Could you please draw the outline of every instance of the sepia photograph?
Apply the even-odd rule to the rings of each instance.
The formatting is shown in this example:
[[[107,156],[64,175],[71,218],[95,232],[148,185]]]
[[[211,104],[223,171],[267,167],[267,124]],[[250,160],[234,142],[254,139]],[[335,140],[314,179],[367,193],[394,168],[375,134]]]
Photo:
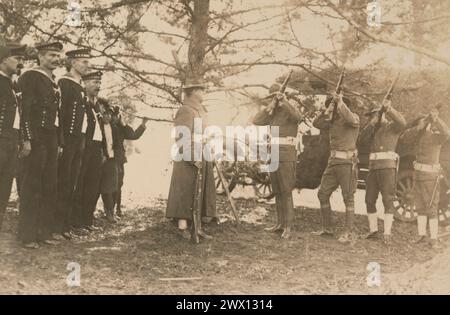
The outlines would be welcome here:
[[[165,296],[167,309],[178,311],[279,311],[293,296],[330,295],[450,295],[450,38],[450,0],[0,0],[0,295],[128,295]]]

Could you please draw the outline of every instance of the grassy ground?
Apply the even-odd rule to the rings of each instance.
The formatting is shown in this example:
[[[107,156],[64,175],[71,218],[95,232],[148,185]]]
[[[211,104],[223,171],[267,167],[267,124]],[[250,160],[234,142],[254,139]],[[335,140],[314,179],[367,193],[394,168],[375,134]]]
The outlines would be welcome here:
[[[274,221],[274,205],[263,205],[269,212],[262,224],[250,224],[246,223],[236,226],[230,221],[208,227],[208,232],[214,236],[214,240],[194,245],[173,233],[174,226],[164,218],[165,201],[161,200],[146,208],[128,210],[118,225],[104,225],[103,231],[84,238],[64,243],[57,247],[43,247],[38,250],[27,250],[20,247],[15,238],[17,215],[11,208],[8,213],[6,227],[0,238],[0,294],[216,294],[294,294],[389,293],[383,282],[384,276],[405,271],[414,265],[430,260],[437,253],[424,246],[411,246],[410,241],[416,234],[415,226],[410,224],[396,224],[393,246],[387,247],[379,242],[356,240],[353,244],[341,245],[336,240],[315,236],[310,233],[320,227],[319,210],[296,208],[295,232],[291,240],[282,242],[277,235],[264,232],[263,228]],[[368,288],[366,282],[368,262],[378,262],[381,266],[382,286],[378,288]],[[65,280],[69,273],[66,266],[70,262],[78,262],[81,267],[81,287],[68,287]],[[255,208],[255,201],[240,200],[238,204],[241,215],[250,214]],[[160,278],[201,277],[199,281],[164,281]],[[361,233],[365,233],[366,217],[358,216],[356,221]],[[339,227],[343,225],[343,217],[340,213],[336,216]],[[220,198],[218,208],[226,209],[225,200]]]

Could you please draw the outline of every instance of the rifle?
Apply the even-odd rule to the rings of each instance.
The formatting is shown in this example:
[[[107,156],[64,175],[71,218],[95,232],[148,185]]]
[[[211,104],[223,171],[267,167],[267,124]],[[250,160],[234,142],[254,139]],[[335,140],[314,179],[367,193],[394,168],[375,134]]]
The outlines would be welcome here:
[[[281,89],[280,87],[279,93],[285,93],[287,86],[291,78],[293,71],[291,69],[289,73],[282,84]],[[273,115],[272,114],[274,110],[279,104],[279,100],[275,95],[272,100],[271,104],[269,106],[269,115]]]
[[[191,235],[191,239],[194,244],[199,244],[200,240],[199,237],[199,233],[201,222],[201,214],[203,199],[203,170],[205,166],[203,164],[202,167],[197,169],[197,176],[195,186],[195,191],[194,189],[195,194],[192,209],[192,216]]]
[[[398,72],[395,78],[391,84],[383,100],[382,106],[378,113],[378,119],[373,132],[371,139],[373,140],[377,131],[378,131],[381,126],[383,116],[386,111],[384,104],[386,101],[391,100],[393,91],[395,86],[398,81],[400,76],[400,72]]]
[[[420,120],[425,119],[426,123],[425,128],[426,129],[431,122],[431,114],[427,114],[429,115],[422,115],[417,118],[409,123],[407,124],[406,129],[409,129],[414,127],[418,124]],[[435,106],[434,109],[440,111],[441,107],[442,109],[443,104],[439,104]]]
[[[338,95],[340,94],[342,90],[342,86],[345,74],[345,68],[343,68],[340,75],[335,91],[335,94]],[[334,120],[336,116],[338,102],[334,102],[333,107],[333,109],[331,113],[330,121],[332,121]]]

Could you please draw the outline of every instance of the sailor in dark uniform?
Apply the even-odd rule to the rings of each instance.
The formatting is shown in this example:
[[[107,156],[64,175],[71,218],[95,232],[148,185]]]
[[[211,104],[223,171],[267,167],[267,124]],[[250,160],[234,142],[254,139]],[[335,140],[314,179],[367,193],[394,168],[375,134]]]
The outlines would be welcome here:
[[[9,199],[16,166],[18,151],[20,123],[20,112],[18,99],[14,90],[12,76],[17,73],[23,64],[23,58],[25,51],[25,46],[11,43],[4,46],[0,46],[0,232],[1,230],[4,216]]]
[[[64,46],[58,42],[37,44],[39,66],[30,69],[22,74],[18,81],[22,94],[23,105],[22,116],[24,138],[23,151],[25,155],[29,154],[28,166],[24,178],[22,189],[22,198],[19,225],[19,238],[27,248],[39,248],[39,242],[50,245],[56,245],[60,243],[52,237],[54,229],[55,216],[57,205],[57,160],[59,148],[63,143],[63,138],[59,130],[60,90],[54,79],[53,72],[59,65],[59,54]]]
[[[85,88],[87,99],[86,107],[87,121],[87,127],[85,137],[86,143],[79,177],[75,192],[74,203],[74,210],[71,217],[72,227],[81,234],[85,234],[96,229],[93,223],[93,217],[100,192],[100,184],[102,169],[102,164],[104,159],[103,146],[103,136],[100,121],[98,101],[98,94],[100,90],[102,73],[98,71],[95,72],[90,72],[82,76]]]
[[[82,158],[85,145],[85,136],[88,125],[86,109],[86,98],[84,88],[82,81],[82,76],[86,74],[89,68],[90,49],[78,49],[66,52],[67,62],[66,67],[68,72],[60,78],[58,82],[61,92],[61,125],[63,132],[65,141],[62,155],[59,161],[58,170],[58,210],[56,218],[55,231],[66,238],[70,239],[70,214],[73,208],[73,195],[80,171]]]

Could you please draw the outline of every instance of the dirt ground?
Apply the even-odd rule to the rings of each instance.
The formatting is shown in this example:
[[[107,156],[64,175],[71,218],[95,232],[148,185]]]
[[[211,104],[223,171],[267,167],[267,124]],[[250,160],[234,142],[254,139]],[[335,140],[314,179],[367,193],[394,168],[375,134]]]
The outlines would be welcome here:
[[[421,293],[422,286],[424,293],[430,293],[433,288],[433,281],[428,280],[428,286],[418,285],[425,281],[422,270],[431,270],[434,265],[449,265],[433,261],[446,253],[433,251],[426,246],[411,245],[410,240],[416,235],[415,224],[395,224],[395,240],[389,248],[380,242],[357,240],[352,244],[342,245],[334,239],[318,237],[310,233],[320,227],[320,217],[317,209],[296,208],[295,232],[291,240],[282,242],[277,235],[265,233],[264,228],[274,222],[274,205],[258,204],[252,200],[241,200],[237,202],[241,215],[249,221],[236,226],[231,220],[207,227],[208,232],[214,236],[214,240],[195,245],[173,233],[174,225],[164,218],[165,200],[157,200],[148,208],[128,209],[123,219],[117,225],[108,225],[99,220],[104,229],[87,237],[64,243],[56,247],[43,247],[38,250],[27,250],[19,247],[14,233],[18,220],[17,211],[9,208],[5,230],[0,237],[0,294],[338,294]],[[369,288],[365,279],[369,273],[366,268],[369,262],[378,262],[381,267],[381,287]],[[65,281],[69,273],[67,266],[69,262],[77,262],[81,268],[81,287],[69,287]],[[358,216],[356,221],[361,233],[366,232],[366,217]],[[202,279],[184,281],[167,281],[162,278],[176,278],[181,277],[198,277]],[[220,197],[218,207],[223,214],[228,210],[224,199]],[[343,216],[336,213],[338,227],[343,225]],[[444,282],[449,283],[450,272],[444,275]],[[450,288],[441,285],[441,289],[450,293]]]

